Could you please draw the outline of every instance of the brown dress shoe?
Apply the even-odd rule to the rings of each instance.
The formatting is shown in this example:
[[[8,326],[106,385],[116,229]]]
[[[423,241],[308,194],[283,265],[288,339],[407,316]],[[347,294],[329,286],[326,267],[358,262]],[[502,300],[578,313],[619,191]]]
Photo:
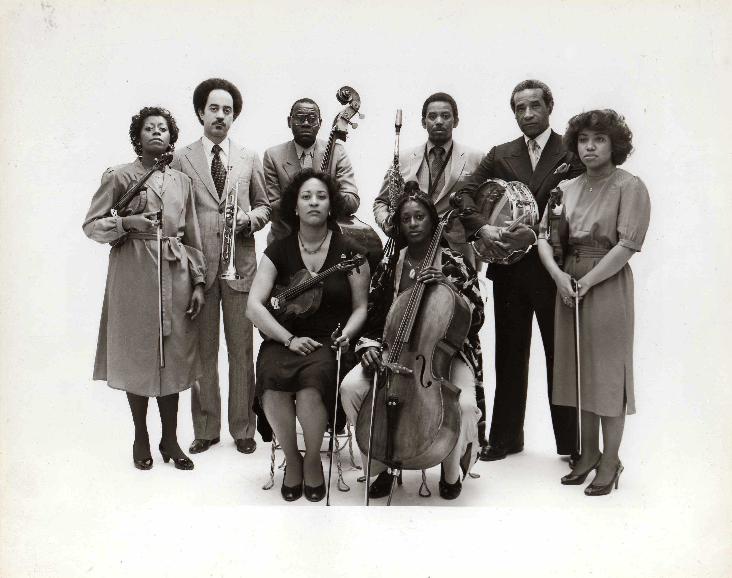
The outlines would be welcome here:
[[[238,451],[242,453],[249,454],[253,453],[256,449],[256,441],[252,438],[247,438],[243,439],[236,439],[235,442]]]

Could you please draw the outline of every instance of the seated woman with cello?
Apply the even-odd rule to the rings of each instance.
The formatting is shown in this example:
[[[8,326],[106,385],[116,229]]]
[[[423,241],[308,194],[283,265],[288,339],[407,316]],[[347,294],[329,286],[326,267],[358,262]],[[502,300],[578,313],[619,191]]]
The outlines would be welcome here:
[[[323,173],[305,169],[290,184],[281,197],[281,217],[294,233],[269,245],[265,250],[251,288],[247,308],[247,317],[270,339],[263,342],[257,360],[257,394],[261,400],[265,414],[285,454],[287,464],[281,492],[285,501],[294,501],[304,493],[309,501],[321,501],[326,492],[320,453],[329,413],[335,404],[337,362],[333,347],[348,348],[350,337],[358,334],[366,318],[369,269],[365,259],[351,259],[358,251],[343,237],[334,223],[339,212],[340,202],[331,179]],[[305,446],[304,459],[298,450],[295,417],[302,426]],[[276,285],[288,288],[284,291],[273,290]],[[311,283],[316,277],[321,283]],[[312,287],[309,291],[301,292],[306,287]]]
[[[356,367],[344,378],[341,388],[341,400],[350,422],[356,426],[365,471],[369,471],[359,428],[364,420],[358,415],[362,408],[367,409],[372,374],[384,367],[387,355],[382,353],[391,322],[401,325],[402,312],[393,311],[408,293],[422,284],[425,296],[439,285],[448,286],[464,312],[463,319],[464,330],[447,359],[445,376],[452,385],[455,409],[453,440],[443,451],[441,462],[440,496],[445,499],[456,499],[462,490],[461,465],[464,476],[475,461],[479,447],[477,426],[480,415],[476,402],[474,377],[479,367],[479,348],[478,333],[483,323],[484,313],[475,270],[458,253],[438,244],[443,225],[430,198],[421,191],[415,181],[406,182],[404,193],[397,203],[393,218],[396,247],[391,255],[386,255],[373,276],[368,302],[368,319],[364,335],[355,349],[361,356],[361,365]],[[367,492],[371,499],[389,495],[394,475],[387,471],[384,463],[372,461],[370,475],[379,474]],[[433,325],[442,312],[422,301],[414,312],[415,326]],[[426,387],[418,382],[418,361],[434,354],[426,350],[417,352],[414,376],[408,386],[419,389]],[[429,389],[435,390],[435,368],[432,364],[432,382],[427,381]],[[426,469],[420,466],[408,467],[403,469]],[[439,345],[431,350],[447,350]],[[403,362],[397,361],[394,367]]]

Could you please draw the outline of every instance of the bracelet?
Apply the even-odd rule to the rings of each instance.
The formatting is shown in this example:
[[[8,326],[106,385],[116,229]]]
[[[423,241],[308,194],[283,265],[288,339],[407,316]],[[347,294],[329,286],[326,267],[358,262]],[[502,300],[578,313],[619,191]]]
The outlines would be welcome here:
[[[295,336],[293,333],[283,344],[285,348],[289,349],[290,346],[292,342],[295,338]]]

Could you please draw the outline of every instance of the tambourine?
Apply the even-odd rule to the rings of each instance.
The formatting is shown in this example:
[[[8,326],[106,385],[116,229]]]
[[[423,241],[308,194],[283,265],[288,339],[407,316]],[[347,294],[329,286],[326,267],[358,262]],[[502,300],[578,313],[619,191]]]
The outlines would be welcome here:
[[[477,212],[483,215],[487,220],[487,224],[511,231],[521,224],[532,227],[540,222],[540,216],[538,206],[532,193],[526,185],[519,181],[513,181],[507,182],[500,179],[489,179],[477,189],[474,198]],[[518,261],[531,250],[532,244],[523,249],[514,250],[504,258],[498,259],[492,257],[486,249],[484,240],[480,238],[471,243],[478,259],[484,262],[502,264],[511,264]]]

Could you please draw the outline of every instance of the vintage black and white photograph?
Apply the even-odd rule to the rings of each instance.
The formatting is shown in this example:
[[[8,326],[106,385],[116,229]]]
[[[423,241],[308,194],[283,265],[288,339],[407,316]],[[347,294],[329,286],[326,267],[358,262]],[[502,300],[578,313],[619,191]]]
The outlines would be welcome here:
[[[693,3],[548,1],[269,2],[7,1],[0,3],[3,191],[0,197],[4,306],[0,315],[0,575],[7,578],[269,576],[318,577],[576,576],[721,577],[732,573],[732,444],[728,306],[732,164],[727,144],[731,11],[726,2],[704,0]]]

